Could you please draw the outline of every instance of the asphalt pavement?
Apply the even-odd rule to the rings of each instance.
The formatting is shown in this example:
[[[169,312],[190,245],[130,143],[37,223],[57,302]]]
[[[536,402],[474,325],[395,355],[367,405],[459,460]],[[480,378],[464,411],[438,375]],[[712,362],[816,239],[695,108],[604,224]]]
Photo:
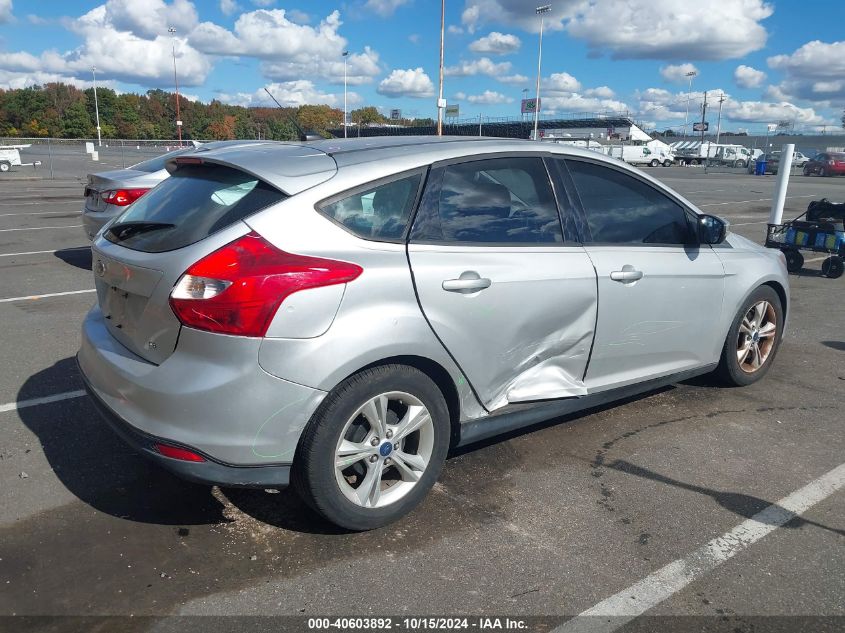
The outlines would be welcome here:
[[[577,614],[602,612],[592,619],[566,623],[563,630],[644,630],[687,627],[697,630],[841,630],[845,625],[845,435],[841,424],[845,391],[845,281],[820,276],[820,258],[808,256],[804,270],[792,275],[789,326],[774,366],[765,380],[744,389],[724,389],[701,378],[454,452],[433,492],[418,510],[394,525],[364,534],[346,534],[322,522],[289,491],[225,490],[183,482],[137,456],[101,423],[82,389],[74,359],[81,320],[94,300],[90,252],[80,224],[81,181],[90,164],[72,155],[59,180],[0,179],[0,531],[0,617],[1,630],[76,630],[110,622],[122,630],[172,630],[171,621],[143,616],[228,616],[202,620],[204,631],[224,626],[236,616],[372,616],[465,615],[480,629],[479,617],[527,618],[529,630],[548,630]],[[729,219],[735,232],[762,243],[774,188],[774,176],[705,173],[701,168],[647,169],[703,209]],[[845,199],[845,178],[792,177],[784,217],[797,216],[813,198]],[[72,619],[71,616],[132,616],[115,620]],[[278,620],[274,631],[288,622],[307,629],[306,620]],[[32,621],[19,616],[65,616]]]

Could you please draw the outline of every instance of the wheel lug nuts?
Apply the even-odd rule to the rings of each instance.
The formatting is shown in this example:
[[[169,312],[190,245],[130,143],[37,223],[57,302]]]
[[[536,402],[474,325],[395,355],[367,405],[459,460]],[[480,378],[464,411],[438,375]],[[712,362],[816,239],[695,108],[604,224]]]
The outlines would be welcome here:
[[[375,437],[371,439],[370,444],[373,446],[377,446],[380,442],[379,438]]]
[[[392,430],[388,430],[387,429],[386,434],[387,439],[389,439],[393,437],[393,432]]]
[[[399,443],[395,443],[393,447],[395,451],[396,450],[399,450]]]
[[[392,462],[393,461],[389,458],[386,458],[385,461],[385,465],[390,465]]]
[[[371,463],[375,463],[378,459],[378,456],[374,455],[370,456],[369,460]]]

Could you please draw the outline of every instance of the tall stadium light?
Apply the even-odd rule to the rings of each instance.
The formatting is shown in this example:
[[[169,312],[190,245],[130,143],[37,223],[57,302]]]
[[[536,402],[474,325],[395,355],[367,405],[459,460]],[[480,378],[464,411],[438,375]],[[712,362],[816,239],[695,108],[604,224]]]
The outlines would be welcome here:
[[[683,136],[685,139],[687,135],[687,129],[689,121],[689,109],[691,97],[691,87],[693,79],[697,75],[697,71],[691,71],[686,73],[686,77],[689,77],[688,95]]]
[[[528,88],[524,88],[523,90],[522,88],[522,96],[521,113],[521,117],[523,124],[525,121],[525,113],[523,112],[522,111],[524,107],[524,102],[526,101],[529,90]]]
[[[349,51],[343,51],[342,55],[344,60],[344,111],[343,122],[344,138],[347,138],[347,66]]]
[[[175,94],[176,106],[176,123],[179,146],[182,147],[182,123],[180,115],[180,107],[176,61],[175,46],[175,39],[176,29],[172,27],[167,29],[173,39],[172,40],[172,49],[174,73]]]
[[[544,23],[544,18],[545,14],[551,11],[551,5],[545,5],[536,8],[535,12],[540,18],[539,42],[538,53],[538,69],[537,71],[534,122],[534,140],[538,140],[538,129],[540,106],[540,89],[541,71],[542,49],[542,42]]]
[[[439,81],[439,94],[437,104],[437,135],[441,137],[442,133],[443,112],[446,104],[443,95],[444,71],[444,46],[445,24],[445,0],[441,0],[441,18],[440,41]]]
[[[97,132],[98,142],[98,146],[102,146],[101,137],[101,131],[98,108],[97,88],[96,79],[96,68],[92,66],[93,83],[93,87],[95,103],[96,128]]]

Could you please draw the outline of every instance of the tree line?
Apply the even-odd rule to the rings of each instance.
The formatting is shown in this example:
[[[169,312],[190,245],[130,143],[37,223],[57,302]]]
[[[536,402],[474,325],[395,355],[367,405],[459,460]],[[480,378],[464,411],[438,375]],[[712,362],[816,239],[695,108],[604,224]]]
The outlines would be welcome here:
[[[296,127],[326,135],[327,129],[342,127],[343,110],[322,104],[275,108],[228,105],[216,100],[206,104],[181,97],[179,102],[183,138],[221,140],[263,138],[277,140],[295,140],[299,137]],[[44,85],[10,90],[0,90],[0,137],[37,137],[96,138],[96,114],[93,88],[81,90],[71,85],[60,83],[49,83]],[[109,88],[97,88],[97,102],[102,137],[118,139],[176,139],[176,94],[160,89],[149,90],[145,94],[125,93],[119,94]],[[373,105],[351,111],[350,116],[351,123],[362,126],[385,123],[387,119]],[[431,120],[404,121],[408,124],[425,124]]]

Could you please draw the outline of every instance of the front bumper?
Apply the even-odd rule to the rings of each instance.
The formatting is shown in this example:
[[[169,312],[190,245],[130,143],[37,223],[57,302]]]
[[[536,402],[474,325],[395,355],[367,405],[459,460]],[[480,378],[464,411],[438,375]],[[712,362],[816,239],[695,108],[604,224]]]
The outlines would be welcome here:
[[[272,488],[284,487],[289,485],[291,465],[252,466],[248,467],[225,464],[214,460],[193,447],[182,446],[205,457],[205,462],[192,462],[179,460],[164,456],[156,450],[155,445],[158,442],[174,445],[172,441],[146,434],[133,427],[108,407],[91,386],[83,374],[83,380],[85,388],[99,414],[112,430],[134,449],[145,457],[183,478],[197,483],[227,487]]]

